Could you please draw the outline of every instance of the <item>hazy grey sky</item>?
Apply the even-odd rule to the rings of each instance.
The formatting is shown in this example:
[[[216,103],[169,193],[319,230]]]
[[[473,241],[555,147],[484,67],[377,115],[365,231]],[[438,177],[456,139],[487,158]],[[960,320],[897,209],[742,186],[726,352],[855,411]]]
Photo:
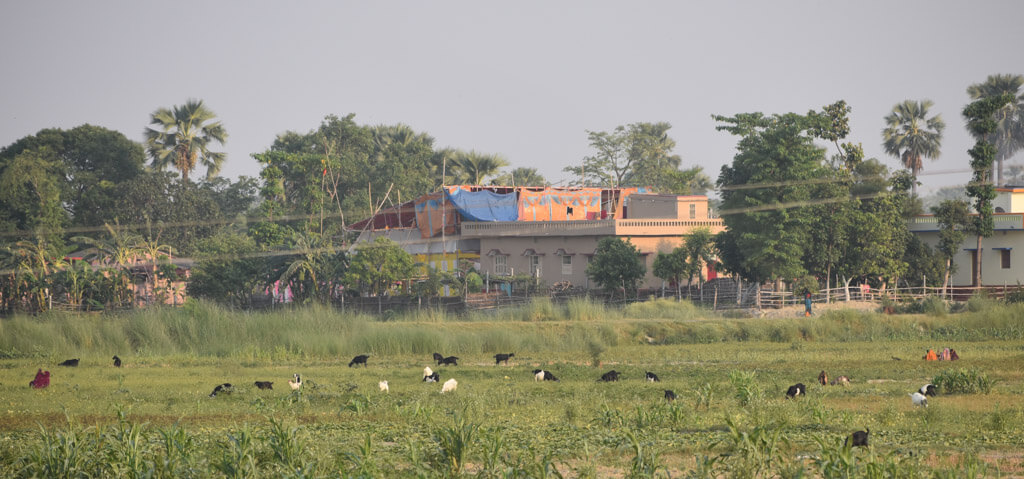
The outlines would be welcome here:
[[[843,98],[853,107],[850,140],[863,143],[867,155],[897,167],[897,160],[885,156],[880,145],[884,116],[903,99],[931,99],[947,124],[941,159],[925,163],[922,192],[967,181],[969,139],[960,112],[969,99],[965,88],[995,73],[1024,74],[1024,2],[1017,0],[977,2],[934,1],[526,1],[504,2],[462,1],[245,2],[173,1],[19,1],[0,4],[0,59],[3,87],[0,97],[0,146],[48,127],[72,128],[85,122],[116,130],[139,142],[151,111],[199,97],[222,119],[229,133],[224,176],[257,175],[260,169],[250,155],[266,150],[279,132],[314,130],[326,115],[355,113],[358,124],[404,124],[436,138],[436,146],[503,154],[515,166],[535,167],[551,181],[566,179],[562,169],[590,153],[585,130],[609,130],[635,121],[669,121],[685,166],[701,165],[713,180],[734,155],[735,137],[715,130],[711,114],[806,112]]]

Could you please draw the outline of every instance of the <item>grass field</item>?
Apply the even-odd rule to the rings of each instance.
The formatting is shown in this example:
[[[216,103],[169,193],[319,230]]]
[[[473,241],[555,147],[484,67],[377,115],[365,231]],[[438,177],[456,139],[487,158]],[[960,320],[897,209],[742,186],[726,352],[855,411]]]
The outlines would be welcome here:
[[[1024,344],[1021,308],[986,303],[959,314],[889,316],[836,310],[813,318],[768,319],[724,318],[679,303],[657,302],[630,309],[606,311],[587,303],[560,309],[547,303],[489,316],[461,318],[422,316],[381,322],[318,308],[257,314],[226,311],[207,305],[114,316],[16,318],[0,321],[0,474],[5,477],[640,477],[1002,477],[1024,475]],[[441,385],[421,382],[421,371],[427,365],[460,383],[454,393],[440,394]],[[907,395],[930,381],[942,386],[927,408],[914,407]],[[954,362],[920,360],[926,348],[956,347],[962,359]],[[849,387],[818,385],[816,379],[820,370],[853,379]],[[51,387],[40,391],[27,387],[38,367],[52,371]],[[842,447],[851,431],[871,429],[867,448]],[[435,366],[430,355],[434,351],[460,357],[458,366]],[[786,387],[799,381],[807,386],[807,397],[785,400]],[[538,367],[554,372],[560,382],[535,382],[532,371]],[[368,368],[345,366],[354,354],[370,354]],[[208,397],[215,384],[233,383],[233,393]],[[515,352],[509,366],[494,365],[494,353]],[[304,388],[292,392],[287,383],[294,372],[303,375]],[[597,382],[611,368],[623,373],[619,382]],[[56,366],[62,359],[82,358],[78,368]],[[257,390],[256,380],[274,381],[274,390]],[[659,374],[661,383],[644,382],[645,370]],[[125,367],[113,368],[110,357],[118,353]],[[674,403],[663,398],[665,388],[678,394]],[[379,392],[380,380],[389,381],[390,393]]]

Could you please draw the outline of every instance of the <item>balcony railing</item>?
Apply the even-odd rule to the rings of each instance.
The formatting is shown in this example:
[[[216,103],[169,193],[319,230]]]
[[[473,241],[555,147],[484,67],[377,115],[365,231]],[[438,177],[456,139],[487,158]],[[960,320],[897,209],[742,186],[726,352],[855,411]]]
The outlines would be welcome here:
[[[998,213],[993,215],[994,229],[999,231],[1012,230],[1024,230],[1024,213]],[[909,230],[913,232],[935,231],[939,230],[938,222],[936,216],[916,216],[910,219],[909,226]]]
[[[461,222],[461,232],[463,237],[526,236],[554,236],[629,235],[637,236],[681,234],[693,229],[702,227],[710,229],[714,233],[725,227],[721,219],[682,220],[671,219],[607,219],[603,220],[547,221],[531,222],[527,221],[507,222]]]

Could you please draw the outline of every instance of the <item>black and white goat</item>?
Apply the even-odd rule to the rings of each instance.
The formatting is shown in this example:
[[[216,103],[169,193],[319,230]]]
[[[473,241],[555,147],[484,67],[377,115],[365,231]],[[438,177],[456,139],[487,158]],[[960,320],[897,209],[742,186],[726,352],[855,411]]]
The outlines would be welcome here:
[[[787,391],[786,394],[787,399],[792,399],[798,396],[806,395],[806,389],[805,385],[801,383],[797,383],[797,384],[790,386]]]

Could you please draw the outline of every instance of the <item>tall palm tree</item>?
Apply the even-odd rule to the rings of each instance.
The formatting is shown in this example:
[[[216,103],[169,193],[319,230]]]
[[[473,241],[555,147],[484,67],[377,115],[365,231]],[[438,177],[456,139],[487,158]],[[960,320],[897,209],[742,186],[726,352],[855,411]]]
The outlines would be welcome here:
[[[886,127],[882,132],[884,150],[889,154],[901,159],[905,167],[910,169],[913,177],[912,194],[916,195],[917,174],[923,167],[922,159],[926,157],[934,160],[939,157],[943,130],[945,125],[939,114],[928,118],[929,109],[935,104],[929,100],[916,101],[907,100],[894,106],[891,113],[885,117]]]
[[[495,176],[502,167],[508,166],[508,162],[501,156],[497,154],[491,154],[479,153],[475,151],[465,152],[461,151],[457,153],[455,160],[458,167],[460,178],[465,182],[474,185],[481,185],[486,178]]]
[[[1004,161],[1010,158],[1018,151],[1024,147],[1024,95],[1019,91],[1024,84],[1024,75],[998,74],[989,76],[985,82],[968,86],[967,91],[972,100],[994,97],[1009,93],[1014,96],[1015,101],[1006,105],[996,112],[997,129],[992,138],[986,139],[996,147],[996,186],[1004,185],[1003,174]]]
[[[198,163],[206,167],[208,180],[218,174],[226,157],[225,153],[210,151],[211,142],[216,142],[223,145],[228,135],[220,121],[214,121],[216,115],[204,105],[202,100],[189,99],[185,104],[172,109],[160,108],[151,115],[150,127],[145,130],[147,154],[151,157],[153,166],[161,170],[170,165],[181,172],[183,181],[188,182],[189,176]]]

